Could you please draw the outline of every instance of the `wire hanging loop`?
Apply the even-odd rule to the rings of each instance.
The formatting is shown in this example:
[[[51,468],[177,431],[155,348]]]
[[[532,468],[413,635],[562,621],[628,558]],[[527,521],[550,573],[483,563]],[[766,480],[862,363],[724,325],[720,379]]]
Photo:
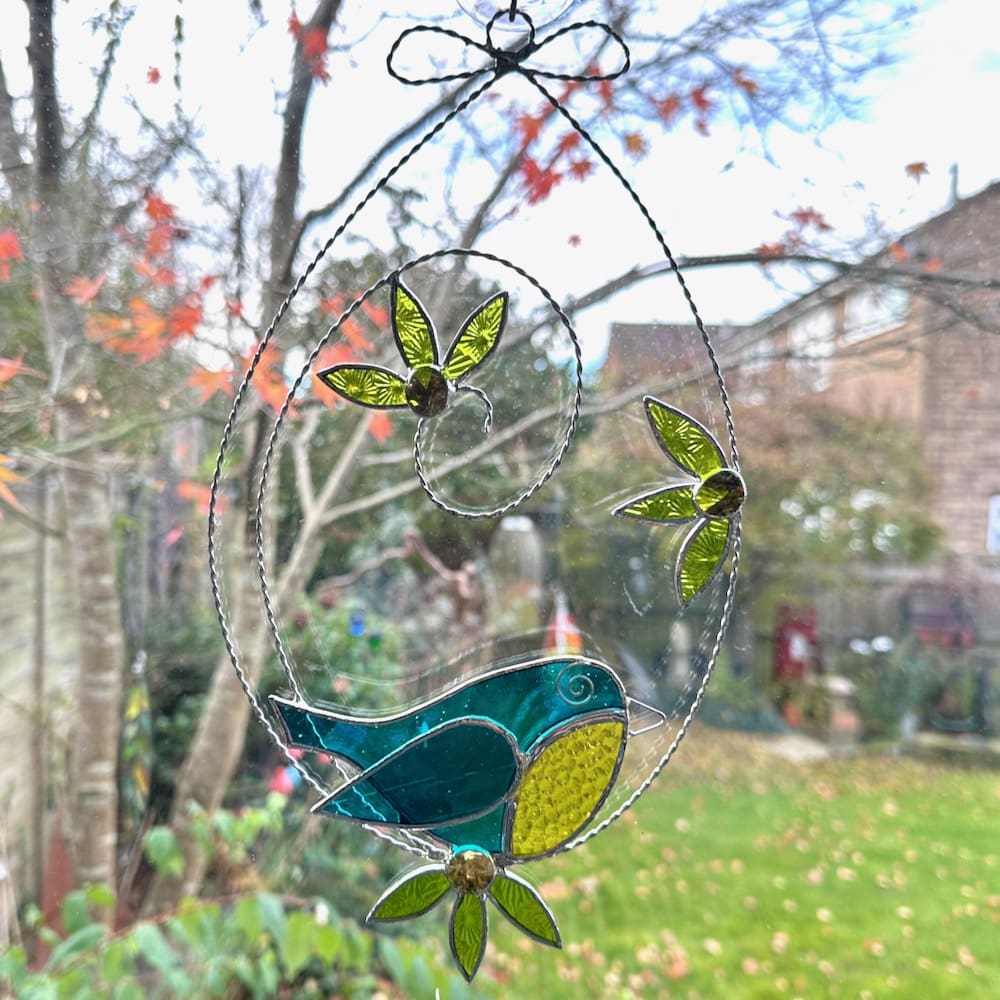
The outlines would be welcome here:
[[[511,0],[508,18],[510,22],[513,22],[517,13],[517,0]]]
[[[433,25],[416,25],[406,29],[396,38],[387,56],[386,62],[389,75],[400,82],[409,85],[439,84],[459,80],[468,80],[492,73],[495,79],[515,70],[532,81],[544,79],[583,83],[615,80],[630,70],[630,52],[623,38],[610,26],[600,21],[592,20],[571,23],[546,36],[542,41],[536,41],[535,25],[531,18],[512,1],[511,8],[498,10],[486,24],[486,41],[477,41],[449,28]],[[489,57],[490,63],[480,68],[433,74],[425,77],[411,77],[397,69],[396,62],[400,50],[413,35],[430,34],[460,43],[463,47],[476,49]],[[533,57],[543,52],[549,44],[566,35],[572,35],[580,44],[611,40],[620,57],[619,66],[608,72],[600,72],[589,67],[577,72],[556,72],[534,62]],[[512,21],[519,17],[527,27],[527,37],[522,37],[517,47],[505,48],[493,39],[493,28],[501,18]]]

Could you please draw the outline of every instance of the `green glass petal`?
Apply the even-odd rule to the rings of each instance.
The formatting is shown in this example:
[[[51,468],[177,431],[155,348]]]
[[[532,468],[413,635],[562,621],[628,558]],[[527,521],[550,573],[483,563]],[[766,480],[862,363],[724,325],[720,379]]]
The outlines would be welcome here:
[[[668,457],[685,471],[702,478],[724,467],[726,463],[720,447],[711,433],[695,419],[672,407],[648,395],[644,400],[648,418],[655,435]]]
[[[678,596],[682,604],[686,606],[702,591],[719,569],[726,554],[732,529],[732,522],[725,519],[707,520],[695,527],[683,544],[679,557],[676,581]]]
[[[410,369],[438,364],[438,351],[432,324],[421,303],[399,280],[393,282],[392,295],[391,321],[395,339],[403,357]]]
[[[538,894],[528,883],[516,876],[505,873],[496,876],[489,890],[489,895],[502,913],[524,932],[539,941],[557,948],[561,947],[561,938],[553,916]]]
[[[406,382],[402,377],[384,368],[370,365],[338,365],[319,373],[319,378],[338,394],[353,402],[372,408],[399,408],[407,406],[406,393]]]
[[[498,345],[507,318],[509,295],[505,291],[492,297],[475,310],[466,320],[448,352],[443,368],[444,376],[453,381],[458,380],[485,359]]]
[[[678,524],[688,522],[701,514],[693,499],[694,487],[688,483],[659,490],[633,499],[615,509],[614,516],[631,517],[655,523]]]
[[[467,894],[459,897],[452,914],[450,930],[450,943],[452,952],[461,972],[467,981],[471,981],[479,967],[485,950],[487,934],[487,919],[484,899],[477,894]]]
[[[384,892],[368,914],[367,921],[389,921],[413,918],[427,912],[443,898],[451,888],[451,882],[440,865],[423,866],[415,872],[407,872]]]

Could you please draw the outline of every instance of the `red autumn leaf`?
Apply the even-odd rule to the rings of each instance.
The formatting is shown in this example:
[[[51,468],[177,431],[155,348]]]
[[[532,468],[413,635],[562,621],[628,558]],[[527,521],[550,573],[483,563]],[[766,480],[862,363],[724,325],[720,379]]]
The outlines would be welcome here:
[[[598,82],[598,94],[607,111],[613,106],[614,100],[614,90],[612,81],[605,79]]]
[[[95,313],[86,317],[85,325],[88,338],[97,343],[112,350],[118,351],[120,345],[126,338],[131,326],[127,318],[109,313]]]
[[[527,199],[529,204],[536,204],[548,197],[555,185],[559,182],[562,176],[550,167],[542,168],[532,157],[525,157],[521,163],[519,169],[527,189]]]
[[[218,392],[231,396],[234,392],[232,382],[233,374],[229,367],[218,370],[200,369],[187,380],[186,384],[199,391],[199,403],[204,403]]]
[[[226,297],[224,301],[224,307],[227,318],[232,319],[240,319],[243,315],[243,304],[241,300],[237,299],[233,299]]]
[[[14,359],[0,358],[0,389],[23,369],[23,354]]]
[[[146,196],[145,211],[148,217],[156,224],[171,223],[175,221],[175,211],[173,206],[155,194],[150,194]]]
[[[671,124],[678,114],[681,108],[681,99],[675,94],[671,94],[663,98],[653,102],[657,113],[667,124]]]
[[[373,305],[369,300],[364,300],[361,304],[361,310],[374,325],[378,328],[384,328],[389,322],[389,313],[387,309]]]
[[[785,245],[780,242],[774,242],[770,243],[766,242],[760,244],[755,248],[754,253],[763,258],[776,258],[784,255],[786,251]]]
[[[0,280],[9,281],[10,275],[10,262],[15,261],[23,261],[24,257],[21,243],[18,235],[12,228],[6,227],[0,231]]]
[[[332,317],[339,317],[345,310],[347,306],[347,296],[341,293],[336,293],[319,301],[319,309],[325,314]]]
[[[287,397],[289,388],[285,381],[283,371],[284,359],[282,353],[273,344],[269,344],[262,354],[254,373],[253,384],[261,400],[276,413],[281,410]],[[256,344],[245,358],[244,370],[248,368],[257,349]],[[289,410],[290,414],[294,409],[293,403]]]
[[[287,25],[289,33],[297,40],[301,37],[302,31],[302,26],[294,10],[289,17]]]
[[[938,258],[930,258],[925,262],[923,270],[927,273],[936,273],[940,271],[942,267],[942,261]]]
[[[272,371],[259,371],[255,373],[253,384],[261,400],[276,414],[280,412],[284,406],[288,395],[289,388],[280,374]],[[289,406],[289,414],[294,413],[295,405],[293,400]]]
[[[909,254],[904,244],[900,241],[894,241],[889,245],[888,250],[890,257],[897,262],[903,262],[909,259]]]
[[[744,68],[738,67],[733,73],[732,79],[735,85],[743,90],[751,98],[756,96],[759,90],[759,84],[754,80],[747,76]]]
[[[797,209],[791,213],[791,218],[800,229],[810,226],[821,232],[829,231],[833,228],[826,221],[823,214],[811,207]]]
[[[91,282],[81,276],[72,278],[63,290],[63,294],[72,298],[80,305],[88,305],[93,301],[106,279],[106,274],[102,272]]]
[[[371,414],[368,426],[368,431],[375,439],[379,444],[383,444],[394,433],[392,422],[388,414],[383,411],[376,411]]]
[[[568,244],[572,247],[579,247],[582,243],[582,238],[577,234],[572,234],[568,239]]]
[[[173,245],[177,231],[171,223],[156,223],[148,233],[146,243],[146,253],[152,258],[163,256]]]
[[[706,81],[692,90],[689,94],[689,98],[693,105],[702,115],[706,114],[712,110],[714,106],[712,101],[707,96],[707,92],[709,85]]]
[[[176,491],[181,498],[196,504],[198,510],[201,515],[206,517],[209,512],[211,497],[211,490],[209,486],[195,483],[189,480],[185,480],[178,484]],[[225,494],[218,494],[216,508],[219,513],[223,513],[228,504]]]
[[[354,350],[359,351],[372,351],[374,345],[367,339],[358,323],[352,319],[346,319],[340,328],[344,337]]]
[[[9,467],[14,460],[9,457],[0,453],[0,499],[8,505],[20,511],[24,511],[23,507],[16,497],[8,484],[24,482],[24,478]]]
[[[624,145],[628,154],[635,158],[639,158],[645,155],[648,149],[646,141],[639,133],[630,132],[624,135]]]
[[[139,276],[144,278],[156,287],[161,288],[175,287],[178,283],[178,278],[176,272],[169,268],[153,265],[146,257],[140,257],[133,264],[133,269]]]
[[[537,139],[545,123],[546,117],[545,113],[534,115],[522,112],[515,121],[515,128],[521,138],[521,149],[523,150]]]
[[[904,169],[907,176],[919,183],[922,177],[930,172],[926,161],[916,161],[906,165]]]
[[[160,70],[156,67],[152,66],[148,68],[146,76],[147,83],[154,85],[159,83],[161,79],[161,75]]]
[[[203,315],[203,309],[200,299],[196,296],[190,295],[172,308],[169,313],[168,322],[169,330],[171,339],[177,339],[181,337],[193,335],[202,321]]]
[[[578,147],[581,141],[581,137],[579,133],[572,131],[563,135],[558,141],[557,146],[559,153],[567,153]]]
[[[697,132],[701,135],[706,137],[710,134],[706,119],[700,117],[695,119],[694,125]]]
[[[580,159],[572,162],[568,168],[568,172],[575,180],[585,180],[595,169],[592,161],[588,159]]]

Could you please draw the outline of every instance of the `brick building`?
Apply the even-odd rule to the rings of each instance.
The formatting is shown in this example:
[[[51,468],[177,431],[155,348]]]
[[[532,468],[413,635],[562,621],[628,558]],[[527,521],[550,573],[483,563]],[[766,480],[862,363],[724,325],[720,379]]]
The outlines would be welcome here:
[[[913,230],[883,253],[782,308],[733,340],[734,388],[747,399],[803,397],[859,415],[899,423],[922,440],[925,465],[933,486],[929,501],[932,514],[942,528],[948,553],[966,565],[1000,570],[1000,244],[1000,185],[998,181]]]
[[[961,636],[954,644],[965,645],[974,631],[976,642],[1000,645],[1000,243],[1000,181],[960,201],[875,255],[750,326],[710,328],[731,393],[740,407],[801,400],[804,405],[827,406],[905,427],[922,445],[924,465],[931,485],[929,496],[919,498],[942,530],[943,554],[932,566],[873,571],[883,612],[905,630],[921,631],[922,622],[942,636]],[[691,326],[614,324],[604,371],[611,386],[628,380],[628,371],[639,371],[644,385],[686,368],[705,364]],[[844,637],[869,614],[870,597],[858,593],[855,607],[851,594],[840,595],[824,616],[831,632]]]

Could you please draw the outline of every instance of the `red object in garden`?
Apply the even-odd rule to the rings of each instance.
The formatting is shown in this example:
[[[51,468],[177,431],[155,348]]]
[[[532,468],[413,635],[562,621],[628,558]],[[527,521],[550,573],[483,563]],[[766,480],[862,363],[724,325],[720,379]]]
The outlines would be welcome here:
[[[774,677],[779,682],[800,682],[818,660],[817,617],[815,608],[809,608],[802,612],[796,612],[788,605],[782,605],[778,608],[775,634]]]

